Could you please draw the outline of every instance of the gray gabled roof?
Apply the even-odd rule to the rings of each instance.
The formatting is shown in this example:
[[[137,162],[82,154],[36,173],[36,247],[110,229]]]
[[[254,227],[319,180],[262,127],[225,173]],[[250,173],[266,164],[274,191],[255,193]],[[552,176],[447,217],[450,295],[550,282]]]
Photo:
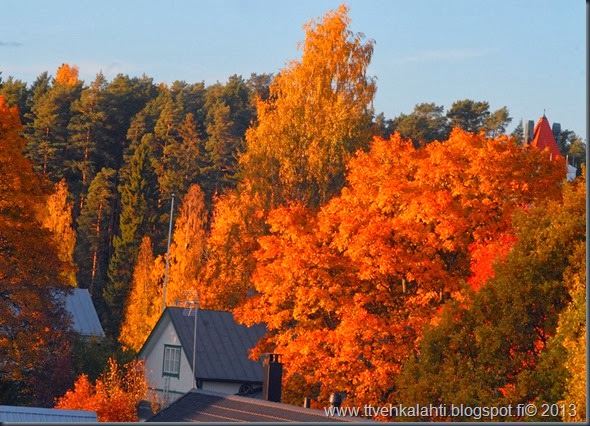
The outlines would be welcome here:
[[[370,420],[357,417],[344,416],[340,417],[329,417],[323,410],[309,409],[292,405],[261,400],[234,395],[226,395],[197,389],[193,389],[151,418],[147,422],[222,422],[226,423],[235,422],[268,422],[272,423],[291,422],[370,422]]]
[[[256,325],[249,327],[236,322],[231,312],[199,309],[197,316],[197,342],[196,375],[197,379],[206,380],[251,383],[263,383],[263,370],[261,362],[257,362],[249,359],[249,352],[265,334],[265,325]],[[169,316],[171,322],[177,334],[183,350],[192,369],[195,315],[189,316],[183,307],[167,307],[140,352],[140,357],[165,316]]]
[[[0,422],[29,423],[35,423],[39,422],[48,423],[54,423],[73,422],[77,423],[86,422],[98,422],[97,415],[95,412],[78,410],[71,410],[53,409],[33,407],[7,406],[0,405]]]
[[[72,329],[78,333],[85,336],[94,336],[105,337],[105,335],[94,306],[90,295],[87,289],[75,288],[65,296],[65,309],[71,314],[72,320]]]

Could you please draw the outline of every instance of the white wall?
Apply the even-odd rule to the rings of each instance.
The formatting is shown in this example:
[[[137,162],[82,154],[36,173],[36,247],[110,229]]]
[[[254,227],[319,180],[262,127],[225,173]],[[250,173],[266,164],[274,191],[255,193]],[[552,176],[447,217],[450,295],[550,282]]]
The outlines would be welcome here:
[[[149,386],[163,403],[167,405],[192,389],[193,383],[192,367],[183,350],[181,350],[180,373],[178,378],[168,376],[163,376],[162,372],[163,368],[164,345],[170,345],[181,346],[180,342],[169,317],[167,316],[160,321],[160,326],[155,335],[152,335],[152,339],[148,346],[144,348],[142,356],[145,361],[146,373]],[[204,381],[201,389],[227,394],[235,394],[239,392],[241,383],[235,383]],[[166,381],[168,381],[168,391],[164,392],[166,385]]]
[[[166,381],[169,380],[169,402],[192,389],[193,385],[192,367],[183,350],[181,350],[180,371],[179,377],[168,377],[162,375],[164,351],[164,345],[171,345],[180,346],[180,342],[176,333],[168,317],[162,321],[159,336],[152,336],[156,338],[144,354],[147,378],[151,388],[156,390],[162,395],[166,385]]]

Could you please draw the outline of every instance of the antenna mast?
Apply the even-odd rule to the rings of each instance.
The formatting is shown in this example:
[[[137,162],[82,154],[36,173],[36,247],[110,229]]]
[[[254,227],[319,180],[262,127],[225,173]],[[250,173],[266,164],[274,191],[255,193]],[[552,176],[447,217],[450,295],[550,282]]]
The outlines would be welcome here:
[[[170,247],[171,241],[173,214],[175,194],[173,192],[171,200],[171,207],[169,225],[169,231],[167,244],[166,263],[165,274],[163,286],[162,312],[166,309],[166,289],[168,280],[169,270]]]
[[[184,292],[186,296],[185,304],[185,308],[183,311],[183,316],[194,316],[194,325],[193,348],[192,368],[193,374],[193,388],[197,388],[196,358],[197,356],[196,346],[197,336],[197,327],[199,304],[198,291],[194,290],[185,290]]]

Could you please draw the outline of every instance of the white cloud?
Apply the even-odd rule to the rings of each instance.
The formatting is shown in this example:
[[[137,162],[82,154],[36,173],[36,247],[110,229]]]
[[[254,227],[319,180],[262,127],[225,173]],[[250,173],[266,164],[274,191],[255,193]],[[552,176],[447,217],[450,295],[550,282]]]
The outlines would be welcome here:
[[[393,62],[399,64],[415,62],[454,62],[472,58],[487,56],[495,52],[495,49],[487,48],[479,48],[477,49],[449,49],[427,50],[418,51],[411,55],[394,58]]]

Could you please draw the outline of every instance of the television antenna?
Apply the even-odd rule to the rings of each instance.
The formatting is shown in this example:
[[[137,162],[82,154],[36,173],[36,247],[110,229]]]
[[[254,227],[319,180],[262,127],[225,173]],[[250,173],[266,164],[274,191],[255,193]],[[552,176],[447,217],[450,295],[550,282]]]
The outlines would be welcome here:
[[[199,304],[198,290],[186,290],[182,292],[185,294],[183,316],[194,316],[194,325],[193,348],[192,366],[193,376],[193,388],[197,389],[196,368],[196,360],[197,354],[196,349],[197,331],[197,327]]]

